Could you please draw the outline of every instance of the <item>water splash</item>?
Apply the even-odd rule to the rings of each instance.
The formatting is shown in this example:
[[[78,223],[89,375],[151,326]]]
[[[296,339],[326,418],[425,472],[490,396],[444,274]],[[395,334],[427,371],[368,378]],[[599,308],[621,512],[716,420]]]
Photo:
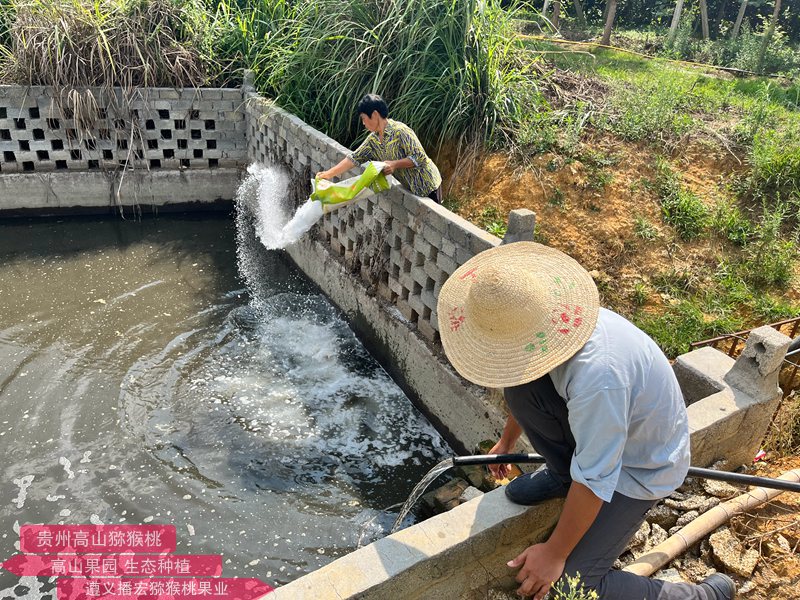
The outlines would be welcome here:
[[[438,476],[453,467],[453,458],[447,458],[439,463],[428,472],[425,476],[413,489],[409,497],[403,505],[393,526],[390,533],[394,533],[400,529],[403,521],[420,496],[422,495]]]
[[[251,163],[247,170],[249,175],[242,183],[237,191],[236,202],[247,206],[255,216],[255,227],[258,238],[267,249],[281,249],[299,240],[324,215],[321,202],[309,200],[298,209],[290,220],[282,202],[286,197],[290,181],[288,175],[276,166],[263,166]]]

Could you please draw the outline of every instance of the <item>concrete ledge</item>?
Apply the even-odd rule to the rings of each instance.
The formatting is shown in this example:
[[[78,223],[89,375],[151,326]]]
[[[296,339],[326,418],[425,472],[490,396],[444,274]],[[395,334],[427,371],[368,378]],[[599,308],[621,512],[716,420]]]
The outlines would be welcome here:
[[[233,167],[208,170],[144,171],[135,170],[124,172],[80,172],[17,174],[6,174],[0,177],[0,216],[33,213],[43,215],[73,212],[105,212],[117,206],[155,206],[167,208],[176,205],[184,205],[188,203],[213,204],[232,200],[238,187],[241,171]],[[119,188],[119,202],[114,201]]]
[[[545,539],[555,524],[563,501],[554,500],[529,508],[513,504],[505,498],[504,489],[497,489],[447,512],[366,546],[274,591],[264,600],[341,600],[348,598],[384,600],[388,598],[419,599],[471,599],[485,598],[488,587],[515,589],[517,585],[505,563],[530,545]]]

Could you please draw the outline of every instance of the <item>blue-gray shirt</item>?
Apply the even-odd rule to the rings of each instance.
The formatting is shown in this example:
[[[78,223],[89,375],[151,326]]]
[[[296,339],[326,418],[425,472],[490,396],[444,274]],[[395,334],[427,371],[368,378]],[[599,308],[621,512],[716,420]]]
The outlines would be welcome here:
[[[567,402],[570,425],[576,444],[570,470],[572,479],[588,487],[601,499],[609,502],[615,490],[633,499],[656,499],[665,497],[681,485],[687,473],[690,461],[688,422],[685,404],[680,388],[668,360],[652,339],[622,316],[601,307],[596,328],[587,343],[570,359],[550,372],[555,389]]]

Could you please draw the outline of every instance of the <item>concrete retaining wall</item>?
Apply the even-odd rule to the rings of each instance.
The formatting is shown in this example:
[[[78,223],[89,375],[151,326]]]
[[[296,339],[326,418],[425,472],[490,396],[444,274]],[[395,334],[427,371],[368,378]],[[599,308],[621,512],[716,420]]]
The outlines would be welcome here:
[[[127,95],[119,88],[109,90],[94,88],[60,95],[45,87],[0,86],[0,213],[37,210],[46,213],[79,207],[83,212],[112,206],[181,204],[189,202],[205,203],[232,200],[247,156],[241,89],[138,89]]]
[[[471,385],[456,375],[441,353],[436,306],[439,289],[456,267],[476,254],[502,242],[427,198],[416,197],[398,185],[369,201],[328,213],[308,237],[286,249],[292,258],[346,314],[356,330],[390,373],[457,448],[472,450],[482,440],[498,437],[505,417],[484,389]],[[296,180],[294,205],[307,200],[312,175],[342,160],[348,149],[252,92],[245,95],[249,154],[256,162],[284,164]]]

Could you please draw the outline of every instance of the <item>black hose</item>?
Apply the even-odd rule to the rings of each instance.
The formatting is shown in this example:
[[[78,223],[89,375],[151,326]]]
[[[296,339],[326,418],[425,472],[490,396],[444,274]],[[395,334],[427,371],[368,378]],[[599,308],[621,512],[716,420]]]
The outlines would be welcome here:
[[[696,467],[689,467],[688,476],[749,485],[785,491],[800,492],[800,483],[771,478],[749,475]],[[494,454],[490,455],[478,455],[453,457],[453,466],[461,466],[518,463],[545,463],[544,457],[537,454]]]

